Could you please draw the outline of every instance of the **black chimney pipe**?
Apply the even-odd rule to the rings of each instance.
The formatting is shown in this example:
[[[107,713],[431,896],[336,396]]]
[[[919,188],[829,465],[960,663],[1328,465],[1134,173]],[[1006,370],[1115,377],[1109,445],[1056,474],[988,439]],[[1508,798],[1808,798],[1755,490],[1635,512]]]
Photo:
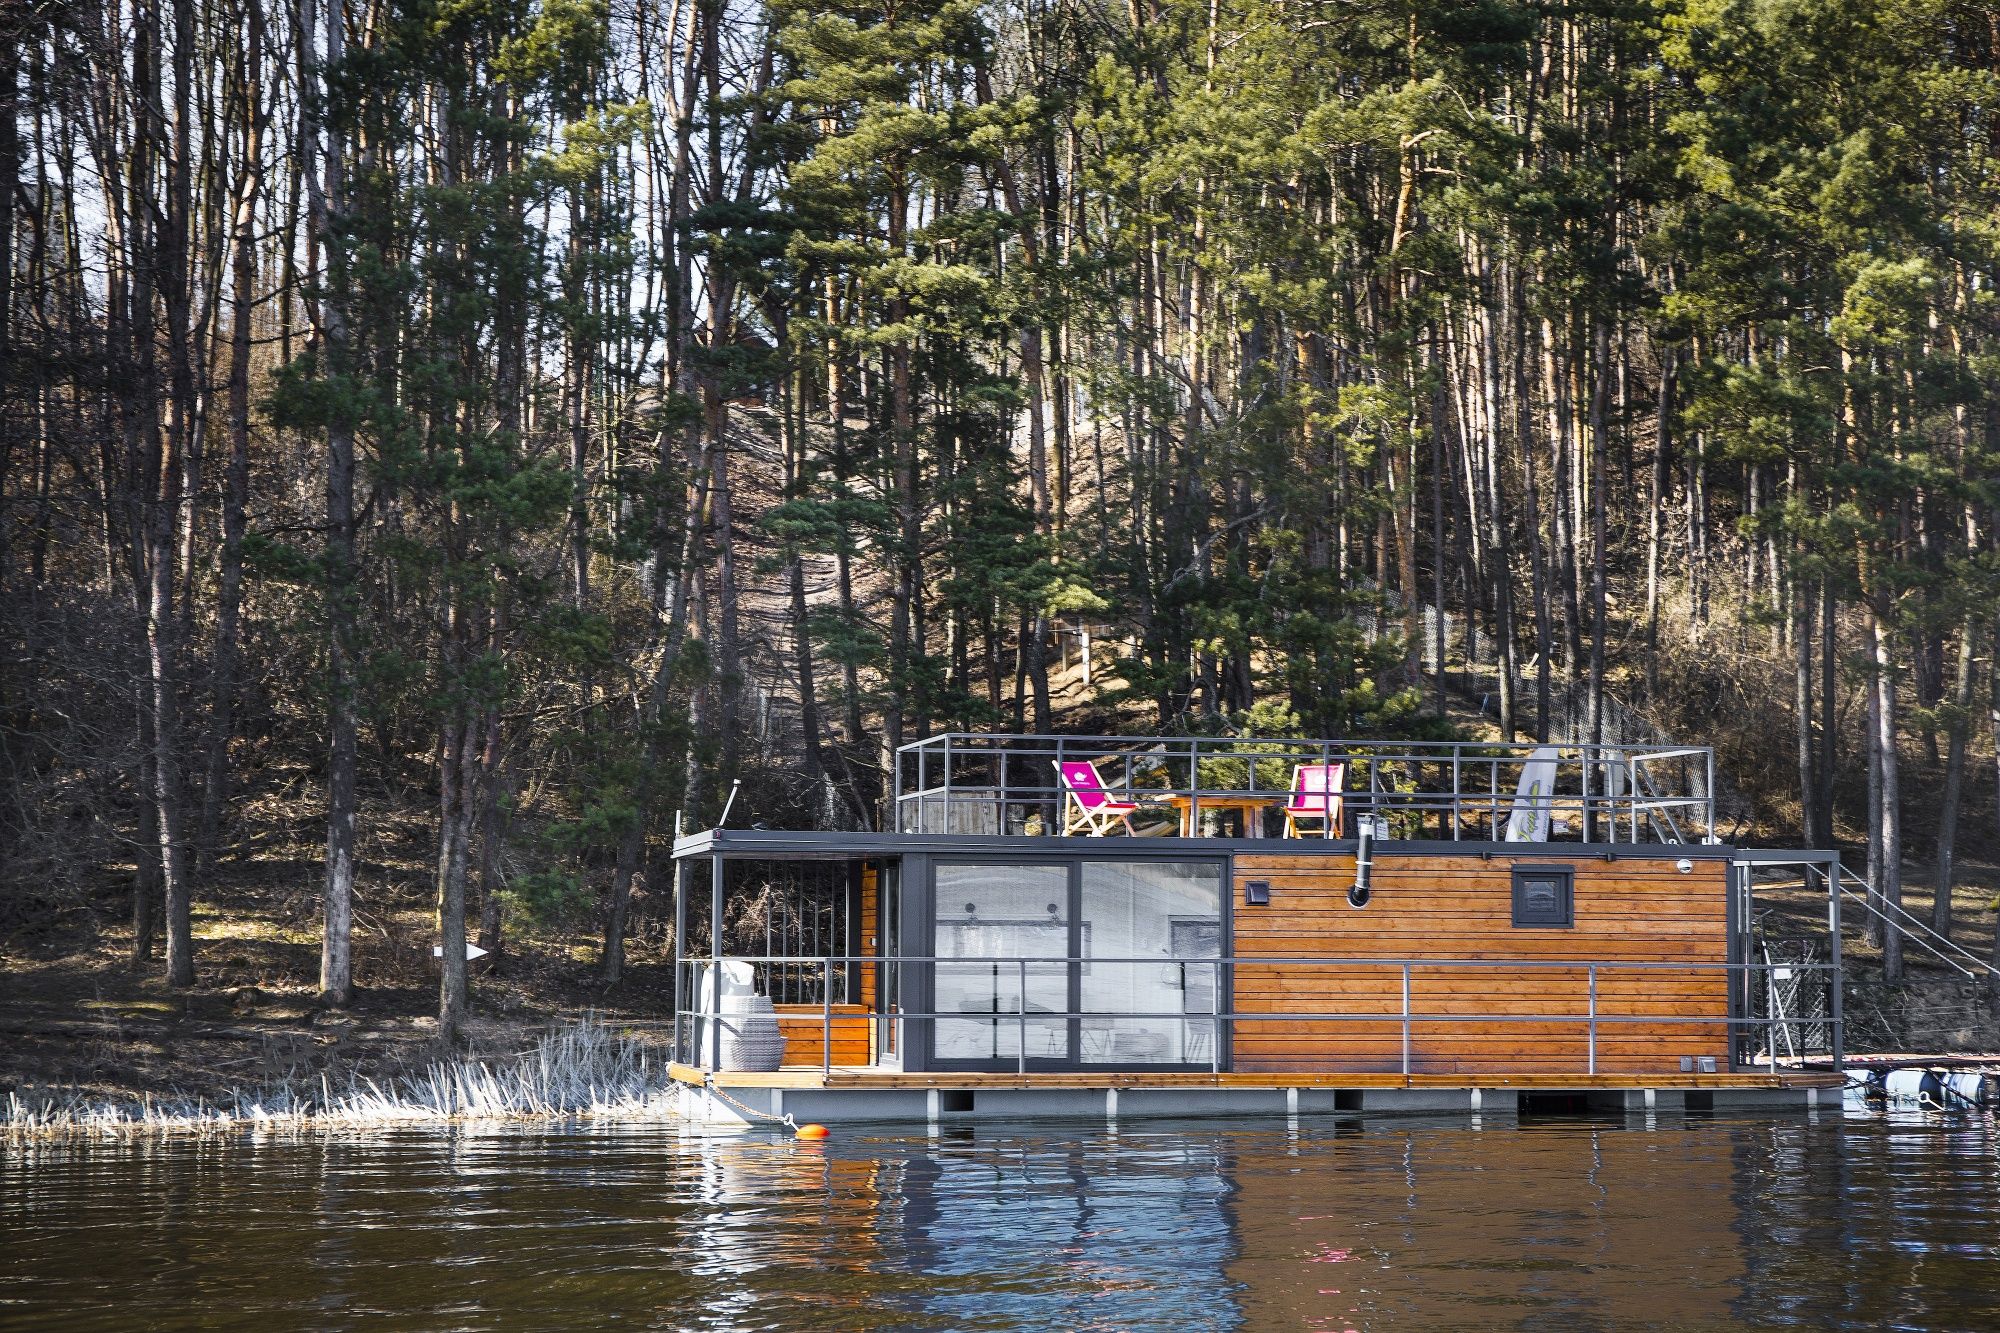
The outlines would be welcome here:
[[[1347,899],[1352,908],[1364,908],[1371,899],[1372,861],[1372,847],[1375,829],[1374,817],[1370,815],[1359,820],[1355,882],[1348,892]]]

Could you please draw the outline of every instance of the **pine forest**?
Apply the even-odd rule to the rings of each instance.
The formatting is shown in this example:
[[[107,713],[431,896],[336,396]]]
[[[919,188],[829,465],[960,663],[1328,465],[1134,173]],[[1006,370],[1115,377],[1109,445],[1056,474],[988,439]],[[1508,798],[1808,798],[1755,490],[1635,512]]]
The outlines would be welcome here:
[[[396,984],[451,1037],[511,968],[539,968],[596,997],[658,973],[677,826],[847,829],[879,828],[896,747],[944,731],[1599,740],[1638,724],[1719,751],[1741,837],[1841,849],[1877,894],[2000,962],[1991,899],[2000,888],[2000,7],[1989,0],[130,0],[126,0],[24,0],[0,22],[0,934],[12,959],[108,956],[165,997],[245,981],[339,1005]],[[278,953],[233,937],[242,913],[282,926]],[[1889,927],[1870,965],[1903,982],[1903,939]]]

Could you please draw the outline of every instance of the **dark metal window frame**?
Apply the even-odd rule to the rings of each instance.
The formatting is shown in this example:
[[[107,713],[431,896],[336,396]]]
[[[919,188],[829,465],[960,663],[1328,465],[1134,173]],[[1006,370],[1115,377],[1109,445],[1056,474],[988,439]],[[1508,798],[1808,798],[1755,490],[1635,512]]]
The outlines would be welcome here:
[[[1148,1063],[1141,1065],[1083,1059],[1081,1035],[1081,964],[1069,966],[1069,1053],[1059,1058],[1027,1056],[1025,1067],[1032,1072],[1194,1072],[1231,1068],[1233,995],[1233,857],[1143,845],[1127,848],[1121,838],[1115,850],[1065,848],[1045,854],[1010,854],[1011,848],[996,848],[993,853],[939,854],[905,858],[903,886],[913,915],[905,917],[907,938],[923,942],[930,957],[936,958],[937,869],[954,865],[1064,865],[1068,869],[1071,936],[1069,955],[1080,960],[1080,901],[1084,863],[1154,860],[1211,866],[1220,874],[1219,921],[1223,951],[1217,962],[1217,997],[1221,1011],[1211,1038],[1217,1045],[1211,1061],[1186,1064]],[[1018,1068],[1016,1057],[993,1061],[935,1058],[933,1018],[910,1020],[903,1069],[912,1072],[1009,1072]],[[936,963],[909,965],[910,983],[922,982],[922,1010],[936,1010]],[[920,882],[922,893],[907,892]]]
[[[1511,877],[1511,922],[1515,929],[1573,929],[1575,922],[1575,870],[1573,865],[1561,864],[1530,863],[1514,865]],[[1523,890],[1527,882],[1536,880],[1552,880],[1557,884],[1560,903],[1560,920],[1537,912],[1524,912]]]

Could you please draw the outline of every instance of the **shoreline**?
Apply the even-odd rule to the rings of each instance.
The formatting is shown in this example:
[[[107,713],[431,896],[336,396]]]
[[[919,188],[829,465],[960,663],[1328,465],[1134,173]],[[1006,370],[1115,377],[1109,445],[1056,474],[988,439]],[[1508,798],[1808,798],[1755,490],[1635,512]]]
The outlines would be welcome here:
[[[213,1096],[122,1095],[30,1086],[10,1090],[0,1111],[0,1143],[72,1139],[128,1139],[162,1135],[203,1135],[272,1130],[306,1131],[438,1127],[475,1123],[553,1123],[565,1120],[670,1118],[676,1093],[667,1058],[652,1043],[587,1017],[544,1028],[530,1048],[507,1060],[474,1057],[434,1061],[408,1073],[377,1080],[358,1073],[332,1073]]]

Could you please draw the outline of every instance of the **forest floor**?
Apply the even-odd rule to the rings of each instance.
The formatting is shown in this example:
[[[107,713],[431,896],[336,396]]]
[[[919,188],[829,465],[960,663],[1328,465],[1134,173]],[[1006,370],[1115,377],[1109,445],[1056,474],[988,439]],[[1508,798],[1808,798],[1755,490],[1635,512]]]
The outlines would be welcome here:
[[[316,1087],[324,1074],[337,1084],[351,1075],[383,1083],[447,1057],[504,1060],[528,1048],[549,1027],[591,1016],[614,1030],[646,1037],[670,1025],[671,967],[644,934],[631,943],[623,982],[606,989],[597,975],[599,938],[584,928],[547,928],[507,941],[499,956],[472,963],[474,1007],[461,1049],[443,1051],[436,1038],[437,989],[427,823],[379,805],[363,811],[369,837],[354,938],[357,990],[352,1005],[336,1010],[318,1002],[318,861],[306,836],[311,817],[279,818],[277,801],[253,802],[243,856],[220,864],[214,888],[192,909],[198,984],[184,991],[166,986],[158,954],[141,968],[131,966],[130,867],[105,867],[95,899],[51,919],[0,935],[0,1090],[57,1089],[110,1103],[152,1096],[218,1100],[244,1090]]]
[[[662,913],[639,901],[624,981],[607,989],[598,976],[598,924],[584,918],[513,933],[498,957],[473,963],[474,1013],[459,1051],[442,1051],[435,1036],[436,979],[430,884],[433,828],[426,814],[390,792],[376,792],[364,814],[363,863],[354,947],[358,993],[348,1009],[328,1009],[316,1000],[320,831],[316,805],[300,798],[302,775],[269,782],[242,807],[243,837],[194,908],[198,985],[182,992],[165,986],[157,956],[138,970],[131,966],[130,865],[101,867],[89,897],[35,921],[0,923],[0,1090],[57,1090],[111,1103],[148,1097],[221,1098],[246,1090],[313,1087],[353,1075],[382,1082],[448,1056],[505,1061],[550,1027],[592,1015],[613,1030],[664,1041],[671,1005],[671,969]],[[1913,944],[1905,984],[1886,988],[1854,903],[1845,935],[1849,983],[1846,1007],[1849,1051],[2000,1052],[2000,1026],[1976,985]],[[1991,954],[2000,894],[2000,850],[1971,817],[1954,906],[1957,939],[1981,957]],[[1824,895],[1782,889],[1758,895],[1772,939],[1823,937]],[[1057,695],[1065,716],[1115,722],[1073,680],[1062,680]],[[1922,918],[1930,914],[1929,868],[1912,860],[1905,869],[1905,906]],[[1447,711],[1465,735],[1477,738],[1489,726],[1473,702],[1447,696]],[[1920,766],[1912,765],[1906,799],[1916,811],[1937,800]],[[1788,846],[1782,829],[1753,828],[1740,838],[1747,845]],[[1842,828],[1850,864],[1859,864],[1858,830]]]

